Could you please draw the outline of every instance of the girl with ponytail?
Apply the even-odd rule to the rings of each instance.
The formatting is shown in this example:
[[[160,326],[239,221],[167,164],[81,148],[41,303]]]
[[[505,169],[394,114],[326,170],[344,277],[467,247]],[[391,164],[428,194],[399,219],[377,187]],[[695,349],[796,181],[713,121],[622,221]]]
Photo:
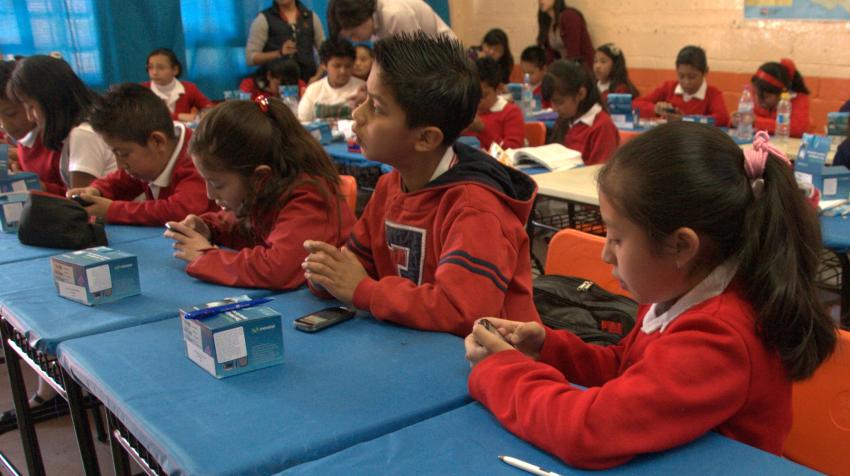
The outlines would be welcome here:
[[[810,125],[809,108],[809,91],[806,86],[803,78],[792,60],[786,58],[778,62],[769,62],[761,65],[751,79],[757,99],[754,110],[755,120],[753,127],[757,130],[761,129],[773,133],[775,129],[776,113],[776,108],[780,100],[780,95],[784,92],[790,93],[792,110],[790,124],[790,133],[792,137],[801,137],[803,133],[807,132]]]

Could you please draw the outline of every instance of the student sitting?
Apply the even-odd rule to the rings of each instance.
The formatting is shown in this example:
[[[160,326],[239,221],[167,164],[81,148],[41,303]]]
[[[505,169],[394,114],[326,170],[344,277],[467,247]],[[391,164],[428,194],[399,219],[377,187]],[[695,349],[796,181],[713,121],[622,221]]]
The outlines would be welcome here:
[[[480,99],[479,80],[461,44],[447,36],[431,37],[421,32],[394,36],[375,43],[376,63],[367,83],[368,100],[354,111],[355,130],[365,157],[394,166],[394,170],[380,178],[374,193],[345,247],[341,249],[317,239],[303,244],[311,253],[304,264],[305,274],[312,286],[324,289],[342,302],[370,312],[376,318],[415,328],[466,335],[477,317],[494,315],[539,322],[532,300],[528,236],[525,227],[535,195],[535,183],[526,175],[502,165],[480,151],[454,142],[462,130],[472,121]]]
[[[533,89],[533,95],[542,108],[550,108],[552,103],[542,100],[541,87],[542,79],[548,70],[546,60],[546,52],[542,47],[536,46],[530,46],[522,51],[520,65],[523,75],[528,75],[530,84]]]
[[[709,86],[705,77],[709,70],[705,52],[702,48],[695,46],[685,46],[678,54],[676,60],[676,68],[678,79],[665,82],[649,95],[638,98],[634,104],[640,111],[641,117],[650,118],[657,116],[663,117],[668,120],[679,120],[684,115],[696,115],[713,116],[716,126],[723,127],[729,125],[729,116],[723,98],[722,92],[713,86]]]
[[[514,66],[514,58],[511,52],[507,34],[501,29],[495,28],[488,31],[483,38],[477,54],[477,59],[489,57],[495,60],[498,64],[501,72],[500,83],[505,85],[511,82],[511,77]]]
[[[352,77],[352,67],[356,57],[355,49],[349,41],[341,38],[326,40],[321,46],[319,52],[322,65],[327,71],[326,77],[309,85],[299,103],[298,112],[298,119],[303,122],[310,122],[317,119],[351,119],[351,110],[347,99],[357,93],[361,86],[365,84],[363,80]]]
[[[791,59],[783,59],[780,63],[770,62],[761,65],[753,76],[751,81],[758,99],[754,106],[755,121],[752,127],[756,130],[766,130],[771,134],[775,132],[776,118],[776,108],[780,100],[780,95],[784,92],[790,93],[791,101],[790,136],[795,137],[802,137],[803,133],[807,132],[810,125],[809,108],[809,92],[801,75]],[[736,117],[733,125],[737,125]]]
[[[298,122],[288,107],[279,100],[260,97],[253,101],[226,101],[205,114],[193,136],[189,149],[196,167],[206,182],[208,196],[221,207],[221,211],[188,216],[181,222],[170,222],[164,236],[175,239],[176,257],[187,262],[187,273],[199,279],[227,286],[262,288],[277,290],[293,289],[305,284],[301,264],[307,255],[301,244],[308,238],[322,239],[336,246],[343,244],[350,231],[355,218],[340,193],[338,173],[322,147]]]
[[[301,73],[298,64],[293,59],[277,59],[264,64],[251,75],[242,80],[239,87],[240,90],[251,94],[251,99],[255,99],[258,96],[263,95],[269,97],[281,97],[280,86],[298,86],[299,96],[302,95],[306,88],[306,84],[300,78]]]
[[[371,44],[367,42],[362,42],[355,45],[355,50],[356,56],[352,71],[353,76],[364,81],[366,81],[371,70],[374,59],[374,54],[371,47]]]
[[[215,204],[206,197],[204,182],[196,170],[187,152],[191,131],[183,124],[173,122],[165,104],[149,89],[137,84],[126,83],[112,88],[94,108],[90,117],[92,127],[115,154],[120,169],[92,182],[88,187],[68,189],[67,196],[80,195],[83,200],[92,203],[85,208],[90,215],[105,218],[108,223],[143,225],[162,225],[168,221],[181,220],[187,215],[215,209]],[[141,195],[145,197],[144,202],[135,199]]]
[[[585,343],[568,331],[546,329],[536,323],[522,323],[493,319],[494,326],[515,348],[478,324],[465,342],[467,357],[474,366],[469,377],[470,396],[484,404],[507,429],[574,466],[593,470],[622,465],[639,454],[660,452],[688,443],[712,431],[780,456],[792,423],[791,400],[793,381],[806,380],[833,351],[836,344],[836,325],[821,306],[815,282],[822,240],[815,210],[800,193],[787,158],[761,136],[746,153],[722,130],[702,124],[677,122],[656,127],[625,144],[599,173],[599,201],[607,235],[602,258],[640,304],[637,324],[617,346],[604,347]]]
[[[476,64],[481,87],[481,99],[476,116],[473,122],[467,129],[464,135],[473,135],[478,138],[482,148],[487,150],[494,141],[504,149],[511,148],[516,149],[524,146],[525,136],[525,124],[522,111],[516,104],[509,102],[497,93],[502,85],[501,80],[502,76],[499,65],[495,60],[489,57],[477,59]]]
[[[149,54],[147,60],[147,69],[150,80],[142,84],[152,89],[166,104],[171,114],[173,119],[185,122],[191,122],[195,120],[199,111],[212,105],[211,101],[191,82],[178,80],[182,73],[182,65],[174,52],[166,48],[157,48]]]
[[[612,43],[606,43],[596,49],[593,65],[593,70],[597,83],[597,87],[600,93],[600,97],[601,103],[607,105],[609,92],[621,94],[631,94],[633,99],[639,98],[639,91],[629,79],[624,53],[618,46]]]
[[[599,94],[594,79],[588,70],[577,63],[566,60],[559,60],[552,63],[542,81],[542,89],[543,99],[552,103],[554,111],[559,114],[551,137],[553,142],[560,142],[568,148],[581,152],[583,162],[588,165],[603,163],[609,159],[619,144],[619,133],[605,107],[599,103]]]

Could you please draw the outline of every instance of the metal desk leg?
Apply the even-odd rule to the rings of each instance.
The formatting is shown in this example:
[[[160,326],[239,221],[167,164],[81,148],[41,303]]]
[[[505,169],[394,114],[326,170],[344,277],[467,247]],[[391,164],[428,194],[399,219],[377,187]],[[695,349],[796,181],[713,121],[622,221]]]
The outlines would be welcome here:
[[[107,418],[107,426],[114,470],[115,476],[130,476],[130,465],[128,456],[120,442],[121,435],[114,416],[110,411],[106,410]]]
[[[87,475],[99,475],[99,467],[90,427],[81,388],[77,382],[73,380],[64,369],[60,367],[60,369],[69,405],[70,414],[81,457],[83,467]],[[99,411],[95,406],[94,410]]]

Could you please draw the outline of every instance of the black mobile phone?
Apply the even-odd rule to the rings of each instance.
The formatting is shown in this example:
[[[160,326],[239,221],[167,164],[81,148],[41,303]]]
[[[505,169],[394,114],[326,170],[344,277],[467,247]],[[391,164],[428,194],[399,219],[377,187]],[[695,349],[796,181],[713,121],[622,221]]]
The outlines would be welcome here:
[[[94,203],[83,199],[80,194],[75,194],[71,196],[72,201],[73,200],[82,206],[85,207],[92,205]]]
[[[675,107],[671,107],[673,106],[665,108],[664,109],[663,111],[668,114],[673,114],[678,113],[678,109]]]
[[[294,327],[298,330],[306,332],[315,332],[320,330],[350,319],[356,314],[354,311],[344,307],[332,307],[323,309],[301,317],[294,321]]]
[[[477,322],[490,332],[498,336],[505,342],[514,347],[514,345],[503,335],[499,332],[495,325],[491,323],[488,319],[484,318]]]

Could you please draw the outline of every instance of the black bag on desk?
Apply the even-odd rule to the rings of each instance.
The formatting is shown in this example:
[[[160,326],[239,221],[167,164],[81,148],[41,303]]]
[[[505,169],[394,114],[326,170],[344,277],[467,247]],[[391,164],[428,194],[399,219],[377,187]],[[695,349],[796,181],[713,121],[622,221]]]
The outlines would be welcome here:
[[[535,279],[533,285],[534,302],[543,323],[551,328],[568,330],[586,342],[603,345],[615,344],[634,327],[638,304],[628,297],[611,293],[601,288],[592,282],[579,278],[557,275],[544,275]]]
[[[20,242],[26,245],[74,250],[98,246],[107,246],[108,242],[103,223],[98,220],[92,220],[84,208],[71,199],[38,191],[31,191],[20,217],[18,235]]]

